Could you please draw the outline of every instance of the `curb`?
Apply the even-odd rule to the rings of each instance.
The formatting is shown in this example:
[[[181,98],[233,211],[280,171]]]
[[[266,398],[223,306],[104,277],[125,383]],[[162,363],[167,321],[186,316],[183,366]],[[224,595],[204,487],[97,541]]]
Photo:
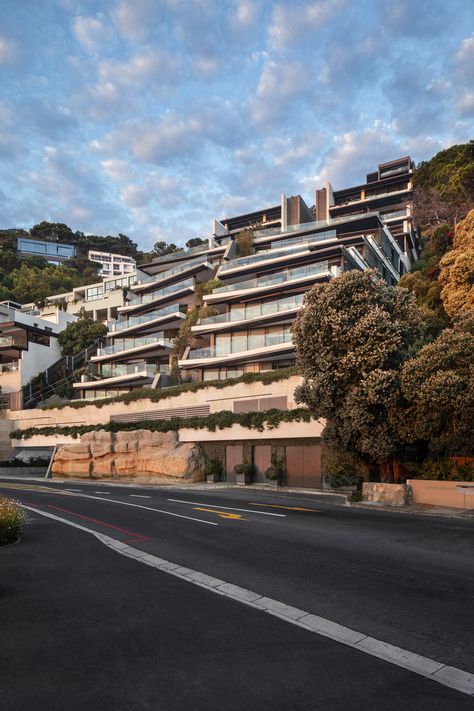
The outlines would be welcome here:
[[[393,513],[413,515],[417,516],[436,517],[453,518],[463,520],[474,520],[474,509],[465,510],[459,509],[459,513],[453,509],[441,510],[437,506],[435,510],[428,510],[412,509],[410,504],[403,507],[393,507],[374,504],[367,504],[347,501],[347,505],[351,508],[372,511],[377,511]]]

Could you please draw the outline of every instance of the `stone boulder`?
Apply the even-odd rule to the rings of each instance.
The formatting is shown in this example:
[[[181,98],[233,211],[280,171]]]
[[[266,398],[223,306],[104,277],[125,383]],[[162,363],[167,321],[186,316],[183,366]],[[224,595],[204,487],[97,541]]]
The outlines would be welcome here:
[[[364,482],[362,489],[362,500],[367,503],[380,504],[391,506],[403,506],[408,504],[410,499],[410,487],[405,484],[398,484],[375,482]]]
[[[51,469],[53,476],[64,477],[118,479],[122,478],[137,479],[159,483],[177,483],[203,481],[204,457],[199,445],[192,443],[179,443],[176,430],[164,433],[141,430],[126,431],[114,433],[103,430],[83,434],[80,443],[60,445],[57,450]]]

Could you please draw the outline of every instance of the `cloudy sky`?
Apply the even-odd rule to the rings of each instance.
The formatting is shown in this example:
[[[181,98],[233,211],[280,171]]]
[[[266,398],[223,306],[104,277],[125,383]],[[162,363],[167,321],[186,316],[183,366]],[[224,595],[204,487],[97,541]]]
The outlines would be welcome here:
[[[73,229],[102,234],[124,232],[149,249],[158,238],[183,243],[190,237],[207,235],[211,219],[279,203],[279,193],[302,194],[309,204],[314,203],[314,191],[328,176],[337,189],[359,180],[378,163],[409,153],[417,161],[431,157],[440,148],[474,138],[474,6],[471,0],[320,0],[316,2],[244,0],[0,0],[0,227],[28,227],[44,219],[68,223]]]

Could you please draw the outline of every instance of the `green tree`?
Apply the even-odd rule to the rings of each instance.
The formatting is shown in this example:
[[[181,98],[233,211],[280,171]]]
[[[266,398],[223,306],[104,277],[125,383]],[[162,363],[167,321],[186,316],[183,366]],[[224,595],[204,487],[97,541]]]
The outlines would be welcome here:
[[[209,240],[198,238],[200,237],[195,237],[197,238],[192,238],[187,241],[185,246],[189,249],[202,245],[207,244]]]
[[[105,337],[107,330],[107,325],[98,322],[94,322],[91,317],[82,315],[78,320],[69,324],[58,336],[58,341],[63,355],[75,355],[85,348],[93,344],[97,339]]]
[[[467,321],[458,323],[451,329],[445,329],[434,342],[421,348],[414,358],[404,363],[401,375],[401,387],[403,396],[406,402],[400,422],[404,440],[412,443],[423,442],[431,456],[470,455],[474,452],[474,331],[472,322]]]
[[[293,337],[297,352],[299,368],[305,382],[295,392],[297,401],[307,406],[317,418],[325,418],[327,422],[323,435],[323,441],[330,449],[357,455],[370,464],[378,463],[388,467],[399,454],[403,443],[396,418],[389,416],[400,405],[400,370],[425,333],[425,322],[412,294],[404,289],[388,287],[373,271],[364,272],[350,271],[323,285],[317,285],[305,296],[305,304],[293,325]]]
[[[237,257],[243,257],[248,256],[254,253],[254,235],[253,230],[242,230],[235,238],[237,250]]]
[[[169,244],[164,241],[159,241],[154,244],[153,248],[153,252],[155,256],[164,256],[164,255],[182,251],[182,249],[173,243]]]

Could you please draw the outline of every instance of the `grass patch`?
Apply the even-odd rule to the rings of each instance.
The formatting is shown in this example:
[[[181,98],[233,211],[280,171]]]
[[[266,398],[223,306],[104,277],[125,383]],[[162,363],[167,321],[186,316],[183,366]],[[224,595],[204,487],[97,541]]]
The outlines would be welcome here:
[[[15,542],[18,538],[21,532],[26,519],[26,515],[24,510],[19,503],[6,497],[0,496],[0,545],[3,545]]]

